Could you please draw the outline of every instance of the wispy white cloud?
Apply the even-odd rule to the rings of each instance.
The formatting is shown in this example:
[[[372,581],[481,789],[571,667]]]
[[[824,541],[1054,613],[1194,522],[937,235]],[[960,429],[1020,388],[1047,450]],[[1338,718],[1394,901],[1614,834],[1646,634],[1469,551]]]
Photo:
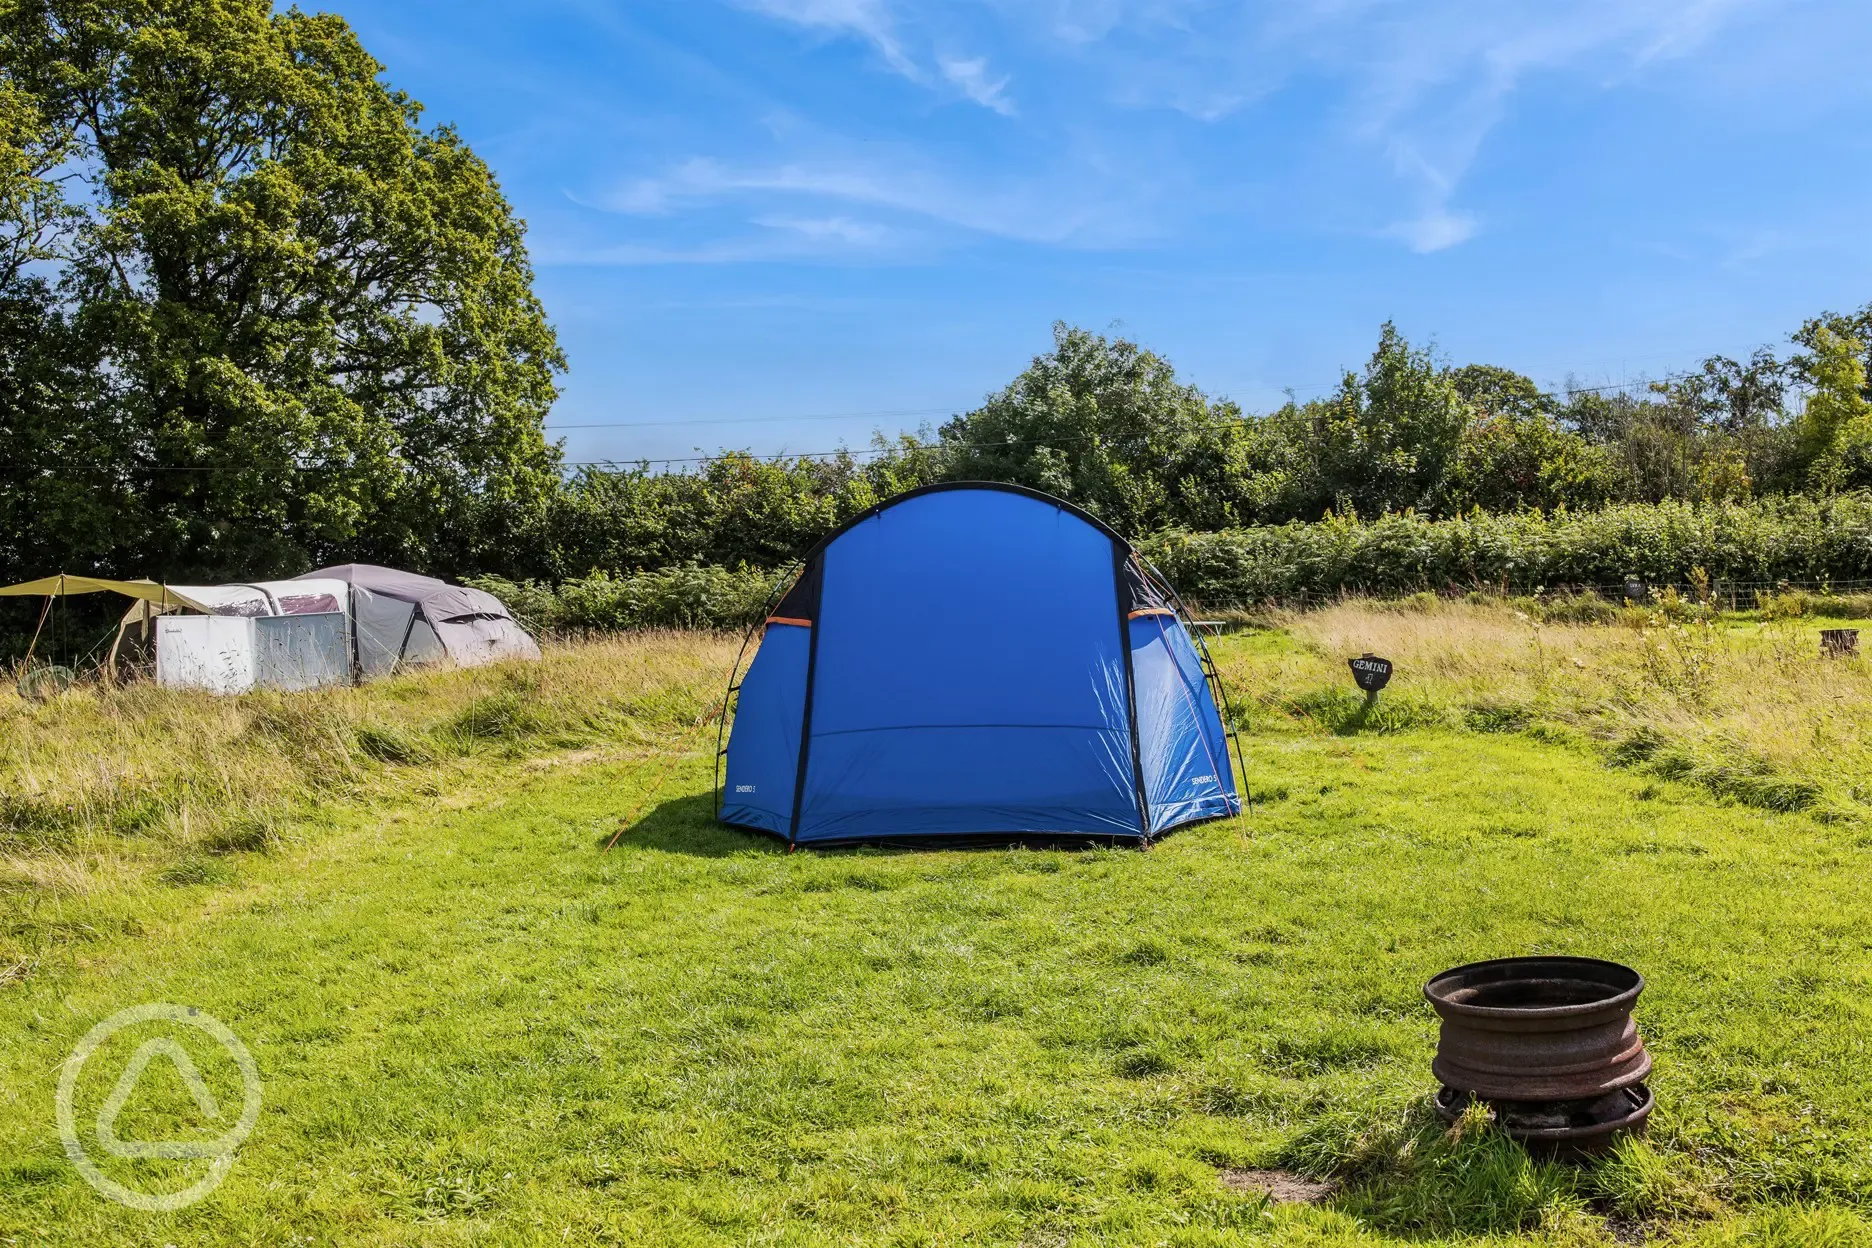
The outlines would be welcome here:
[[[791,232],[808,239],[838,244],[854,248],[876,247],[891,238],[891,230],[877,222],[855,220],[845,216],[815,217],[761,216],[753,219],[753,224],[764,228]]]
[[[1046,244],[1099,247],[1130,241],[1150,231],[1132,196],[1112,187],[1107,194],[1061,195],[1044,179],[983,184],[958,182],[920,161],[898,152],[845,152],[789,163],[737,165],[700,157],[684,161],[658,176],[633,180],[589,203],[612,212],[644,216],[665,215],[684,209],[736,202],[757,204],[764,219],[814,220],[776,209],[776,205],[838,205],[915,219],[967,233]],[[818,219],[852,221],[848,212]]]
[[[1346,146],[1395,176],[1409,219],[1387,231],[1413,247],[1432,242],[1451,247],[1479,230],[1477,216],[1454,207],[1463,183],[1488,137],[1510,113],[1515,96],[1534,76],[1566,74],[1599,87],[1614,84],[1696,51],[1738,14],[1789,0],[1578,0],[1562,6],[1546,0],[1317,0],[1227,4],[1204,0],[984,0],[1000,17],[1084,72],[1104,78],[1109,99],[1134,108],[1169,108],[1206,123],[1232,123],[1285,86],[1328,87],[1337,99],[1338,134],[1320,136],[1333,146]]]
[[[661,175],[634,180],[595,202],[597,206],[623,213],[660,214],[705,201],[742,193],[769,192],[836,199],[892,207],[902,206],[907,190],[862,168],[785,164],[757,167],[736,167],[711,158],[695,157],[681,163]]]
[[[992,76],[986,58],[941,55],[917,57],[910,52],[899,16],[886,0],[732,0],[738,7],[798,26],[857,38],[870,44],[890,69],[917,84],[933,87],[951,86],[968,100],[1006,116],[1014,115],[1014,105],[1005,93],[1010,78]],[[934,60],[934,71],[925,67],[923,61]]]
[[[1478,226],[1477,218],[1471,213],[1435,208],[1416,218],[1395,223],[1383,232],[1402,240],[1414,251],[1422,254],[1434,253],[1461,244],[1474,235]]]
[[[759,143],[677,159],[584,201],[612,213],[671,220],[644,232],[660,236],[724,230],[729,240],[676,252],[725,260],[746,254],[891,255],[958,244],[973,236],[1060,246],[1099,247],[1154,241],[1201,214],[1240,217],[1243,203],[1316,202],[1315,226],[1389,238],[1422,254],[1454,249],[1481,234],[1495,216],[1470,183],[1479,156],[1529,88],[1605,89],[1671,72],[1664,63],[1689,60],[1740,14],[1792,0],[1578,0],[1562,8],[1537,0],[1100,0],[723,0],[771,21],[870,47],[883,67],[923,87],[1023,121],[989,144],[926,150],[921,130],[895,141],[846,142],[791,114],[765,113]],[[1306,133],[1272,137],[1282,184],[1256,183],[1255,142],[1297,118]],[[1207,143],[1243,158],[1220,167],[1197,152]],[[1013,143],[1045,141],[1044,155],[1021,163]],[[1208,124],[1191,129],[1176,114]]]
[[[1016,109],[1004,93],[1010,79],[1005,76],[995,79],[991,78],[985,58],[957,59],[940,57],[938,63],[945,78],[975,103],[1007,116],[1014,116]]]
[[[608,243],[580,246],[550,246],[536,252],[534,259],[544,267],[613,267],[817,262],[862,259],[887,251],[896,238],[881,225],[836,219],[815,220],[780,218],[764,218],[748,223],[758,229],[696,243]]]
[[[640,267],[671,265],[718,265],[796,259],[801,253],[797,247],[777,247],[768,240],[750,239],[713,240],[692,246],[626,243],[583,246],[567,243],[549,243],[536,247],[532,258],[541,268]]]
[[[893,70],[916,81],[922,73],[906,53],[896,33],[893,17],[884,0],[734,0],[739,7],[803,27],[853,36],[869,43]]]
[[[1370,35],[1342,67],[1357,67],[1364,84],[1349,97],[1348,114],[1354,134],[1384,152],[1421,211],[1387,231],[1421,252],[1442,250],[1468,240],[1480,229],[1476,215],[1452,206],[1485,141],[1510,112],[1511,100],[1531,76],[1556,73],[1583,74],[1602,83],[1623,79],[1658,59],[1687,54],[1748,0],[1596,0],[1558,8],[1525,0],[1504,0],[1482,9],[1458,2],[1418,7],[1410,15],[1357,14]],[[1314,44],[1313,59],[1329,69],[1335,53]]]

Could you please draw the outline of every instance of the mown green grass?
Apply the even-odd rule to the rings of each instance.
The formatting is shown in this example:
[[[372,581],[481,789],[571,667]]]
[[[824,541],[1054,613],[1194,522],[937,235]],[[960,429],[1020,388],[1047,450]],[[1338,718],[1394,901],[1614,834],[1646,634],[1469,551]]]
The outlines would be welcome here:
[[[413,672],[361,686],[300,694],[258,693],[228,698],[137,684],[117,689],[87,683],[43,704],[21,700],[0,682],[0,986],[87,933],[62,916],[71,898],[132,895],[191,871],[213,873],[217,856],[267,850],[291,828],[294,812],[323,807],[363,807],[486,771],[491,762],[577,750],[609,756],[639,750],[715,718],[737,640],[719,634],[647,633],[552,644],[541,662]]]
[[[269,850],[179,859],[157,883],[37,898],[38,918],[68,935],[31,974],[0,991],[0,1235],[23,1243],[1276,1244],[1611,1243],[1607,1215],[1668,1242],[1778,1246],[1872,1244],[1872,839],[1861,824],[1716,800],[1705,787],[1610,767],[1596,750],[1434,717],[1370,732],[1260,709],[1245,740],[1256,807],[1248,819],[1178,832],[1150,852],[800,853],[711,823],[703,734],[668,739],[688,756],[554,761],[491,749],[481,769],[394,760],[404,795],[336,804],[285,821]],[[1654,1131],[1597,1168],[1542,1166],[1483,1129],[1446,1134],[1424,1108],[1435,1026],[1418,988],[1437,969],[1483,956],[1570,951],[1630,961],[1650,978],[1639,1021],[1656,1056]],[[227,1183],[200,1206],[175,1214],[140,1214],[101,1201],[67,1163],[52,1122],[57,1067],[93,1022],[151,999],[195,1004],[227,1022],[250,1046],[266,1081],[265,1108]],[[1221,1169],[1266,1165],[1336,1178],[1340,1193],[1323,1207],[1274,1207],[1223,1186]],[[119,1124],[124,1136],[175,1134],[199,1117],[177,1084],[150,1080]],[[95,1108],[141,1033],[128,1031],[93,1061],[78,1101]],[[1267,635],[1226,643],[1230,671],[1291,661],[1286,641]],[[204,1163],[111,1162],[119,1177],[182,1187]],[[608,855],[602,846],[661,779],[657,800]],[[232,1067],[202,1060],[225,1104]]]

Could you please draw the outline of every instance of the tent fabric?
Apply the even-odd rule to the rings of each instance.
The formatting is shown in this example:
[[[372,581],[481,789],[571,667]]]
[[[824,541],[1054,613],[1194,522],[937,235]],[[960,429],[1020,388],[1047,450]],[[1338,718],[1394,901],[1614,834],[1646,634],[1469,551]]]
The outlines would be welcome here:
[[[311,572],[289,580],[205,586],[169,586],[146,580],[123,580],[59,574],[0,588],[0,596],[35,597],[114,592],[137,600],[120,622],[108,660],[113,675],[132,629],[149,645],[155,619],[188,610],[205,616],[259,619],[327,614],[339,616],[338,630],[349,637],[357,676],[370,676],[408,665],[448,659],[467,667],[511,657],[539,659],[540,649],[496,596],[477,589],[375,565],[351,564]],[[204,625],[168,630],[175,646],[185,639],[203,654],[222,656],[232,652],[236,632]],[[233,675],[207,682],[203,687],[241,684],[243,667]],[[238,643],[251,652],[260,633],[249,629]],[[221,657],[197,662],[202,670],[227,666]],[[264,630],[269,637],[298,636],[283,626]],[[297,653],[297,642],[279,644]],[[305,668],[307,662],[295,657],[291,662]]]
[[[155,622],[155,679],[163,687],[198,689],[220,694],[239,694],[256,688],[295,691],[348,683],[345,615],[337,611],[266,615],[232,612],[210,615],[164,615]]]
[[[137,647],[148,645],[153,633],[152,621],[159,616],[192,610],[205,615],[268,618],[316,614],[339,614],[342,634],[348,614],[346,584],[336,580],[319,581],[267,581],[206,586],[168,586],[167,601],[143,599],[134,603],[121,619],[107,659],[107,666],[115,678],[120,660]]]
[[[480,614],[509,618],[510,612],[493,594],[468,586],[450,584],[439,579],[395,569],[363,564],[347,564],[306,573],[295,580],[333,579],[384,597],[421,605],[426,617],[433,621]]]
[[[389,672],[398,664],[406,650],[406,642],[414,627],[417,609],[413,602],[382,596],[368,589],[354,586],[351,595],[354,626],[354,660],[361,676],[374,676]]]
[[[505,604],[488,592],[409,572],[367,564],[345,564],[306,573],[299,581],[332,580],[348,586],[353,629],[354,661],[362,677],[386,673],[401,665],[415,665],[447,659],[466,667],[513,657],[539,659],[539,646],[512,617]]]
[[[1140,748],[1153,836],[1182,823],[1232,814],[1232,782],[1225,787],[1221,780],[1228,766],[1226,733],[1213,700],[1208,697],[1201,662],[1189,636],[1174,615],[1154,611],[1129,620]]]
[[[184,588],[167,586],[146,580],[120,580],[59,574],[0,588],[0,596],[54,597],[102,592],[113,592],[132,598],[154,603],[176,604],[206,612],[209,608],[190,598]]]
[[[719,815],[727,823],[777,834],[796,844],[969,837],[1080,838],[1145,841],[1185,823],[1237,813],[1239,805],[1222,722],[1185,624],[1125,541],[1097,520],[1055,498],[1014,487],[970,484],[911,491],[860,516],[809,553],[802,574],[775,609],[739,689]]]
[[[59,574],[0,588],[0,596],[61,596],[113,592],[135,600],[120,621],[105,662],[114,680],[131,630],[138,630],[144,646],[153,640],[152,623],[156,617],[182,612],[255,618],[342,611],[343,583],[328,582],[315,586],[290,582],[262,582],[214,586],[167,585],[144,579],[123,580]]]
[[[343,611],[346,586],[336,579],[322,582],[286,581],[235,583],[222,585],[168,586],[170,598],[167,606],[148,599],[159,610],[194,610],[206,614],[266,617]],[[149,612],[141,606],[133,606],[124,619],[144,618]]]
[[[307,580],[267,581],[210,586],[192,586],[176,587],[214,614],[267,617],[344,611],[345,584],[331,578],[321,583]]]
[[[504,615],[497,617],[484,614],[445,619],[432,626],[425,637],[421,626],[411,634],[410,653],[415,656],[421,647],[434,646],[437,652],[455,656],[491,655],[495,657],[514,655],[537,658],[540,652],[535,642],[516,621]]]
[[[811,637],[811,626],[777,617],[768,623],[761,644],[739,690],[721,818],[727,822],[771,832],[784,837],[790,836],[793,798],[800,755],[800,740]]]

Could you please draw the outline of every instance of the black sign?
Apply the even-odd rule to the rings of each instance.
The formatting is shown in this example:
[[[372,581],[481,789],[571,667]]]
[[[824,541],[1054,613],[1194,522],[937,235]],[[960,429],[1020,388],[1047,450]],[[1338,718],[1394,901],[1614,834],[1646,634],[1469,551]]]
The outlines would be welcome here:
[[[1348,661],[1355,681],[1361,690],[1374,694],[1386,687],[1393,673],[1393,664],[1388,660],[1368,654]]]

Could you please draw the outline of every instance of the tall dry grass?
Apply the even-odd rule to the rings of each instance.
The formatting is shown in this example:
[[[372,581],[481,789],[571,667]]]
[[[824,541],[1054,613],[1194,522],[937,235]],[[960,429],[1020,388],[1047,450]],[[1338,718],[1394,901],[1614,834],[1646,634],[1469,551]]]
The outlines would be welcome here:
[[[9,891],[28,889],[82,890],[183,853],[265,848],[281,814],[296,805],[338,798],[378,786],[419,784],[432,768],[471,767],[492,756],[596,746],[624,750],[666,747],[671,739],[696,734],[714,717],[738,640],[721,634],[652,632],[552,645],[539,663],[510,663],[475,669],[419,671],[355,688],[223,697],[138,685],[117,689],[84,684],[44,703],[22,701],[8,684],[0,693],[0,909]]]
[[[1224,675],[1262,711],[1298,716],[1339,731],[1439,723],[1481,731],[1521,730],[1578,738],[1607,748],[1613,761],[1697,782],[1725,796],[1776,809],[1825,807],[1835,814],[1851,814],[1872,791],[1872,660],[1821,658],[1815,621],[1792,619],[1761,623],[1627,610],[1609,627],[1543,622],[1509,606],[1418,598],[1396,603],[1352,601],[1307,614],[1282,614],[1269,621],[1298,643],[1285,648],[1223,647]],[[1369,715],[1350,685],[1344,660],[1367,651],[1383,654],[1398,666],[1394,683]]]
[[[118,886],[229,851],[267,849],[284,815],[312,803],[431,789],[443,771],[473,772],[502,757],[593,748],[623,754],[703,748],[738,641],[724,634],[668,632],[609,636],[551,646],[540,663],[414,673],[352,689],[225,698],[151,688],[82,686],[41,705],[0,688],[0,937],[9,905],[36,894],[74,895]],[[1760,806],[1859,819],[1872,800],[1872,660],[1821,660],[1813,622],[1796,619],[1756,624],[1621,611],[1609,626],[1543,622],[1510,606],[1421,598],[1395,602],[1349,601],[1317,612],[1271,616],[1264,631],[1225,640],[1215,651],[1251,729],[1301,724],[1337,733],[1434,726],[1463,731],[1523,731],[1601,749],[1612,762],[1700,784],[1716,794]],[[1343,662],[1368,650],[1393,658],[1399,674],[1374,710],[1362,706]]]

